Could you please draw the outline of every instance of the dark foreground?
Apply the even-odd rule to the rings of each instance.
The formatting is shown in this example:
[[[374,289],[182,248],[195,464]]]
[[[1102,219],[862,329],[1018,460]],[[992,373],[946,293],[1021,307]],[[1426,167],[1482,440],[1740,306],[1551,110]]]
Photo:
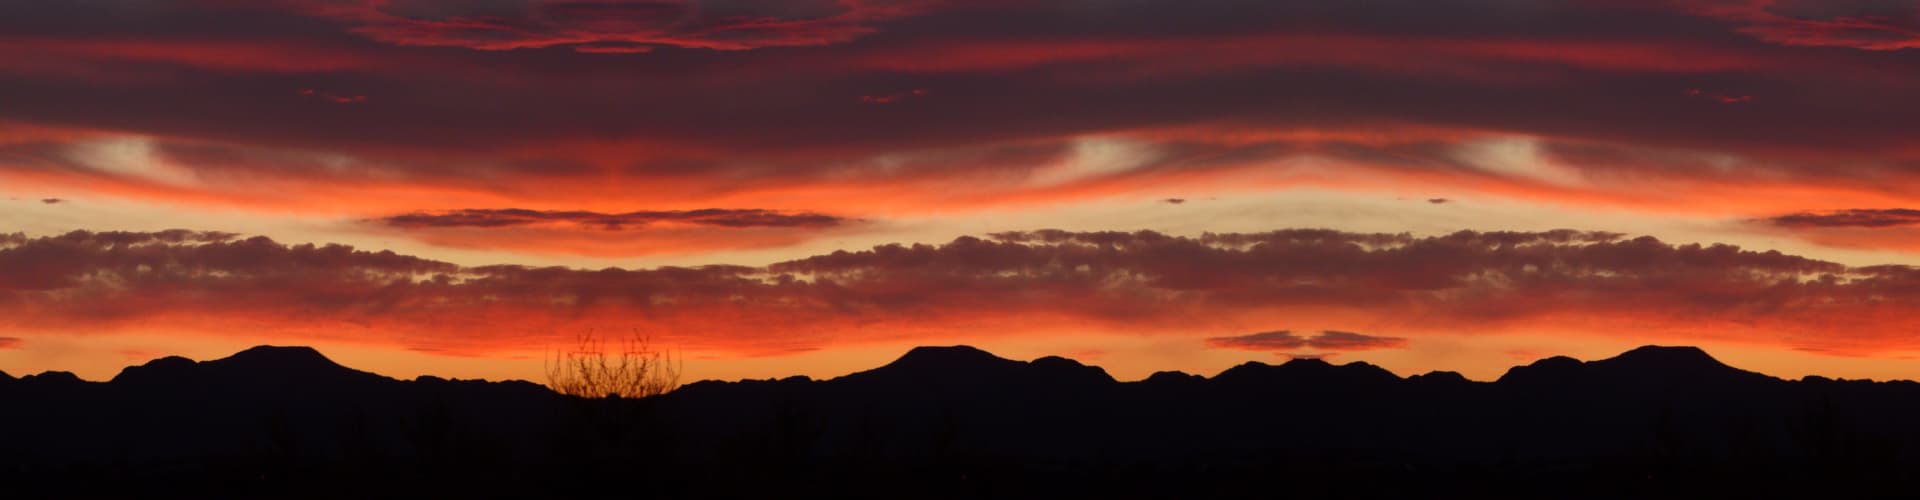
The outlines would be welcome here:
[[[1362,362],[1337,366],[1318,361],[1241,365],[1210,378],[1165,372],[1140,382],[1118,383],[1099,369],[1061,358],[1013,362],[967,347],[918,348],[888,366],[835,379],[694,383],[668,395],[636,401],[579,400],[525,382],[399,381],[338,366],[311,349],[262,347],[206,363],[171,357],[128,369],[108,383],[89,383],[58,373],[0,378],[0,480],[6,498],[146,497],[713,498],[1422,498],[1900,498],[1920,495],[1920,383],[1809,380],[1785,381],[1724,366],[1697,349],[1648,347],[1594,363],[1556,357],[1513,369],[1494,383],[1473,382],[1445,372],[1403,378]]]

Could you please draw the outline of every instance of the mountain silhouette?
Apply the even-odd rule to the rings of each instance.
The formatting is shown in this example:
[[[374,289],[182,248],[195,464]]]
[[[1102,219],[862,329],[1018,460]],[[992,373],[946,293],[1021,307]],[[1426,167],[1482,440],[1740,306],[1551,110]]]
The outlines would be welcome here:
[[[996,378],[1014,375],[1028,363],[1001,358],[985,351],[969,346],[956,346],[934,347],[923,346],[914,348],[892,362],[869,371],[852,374],[849,378],[883,378],[924,383],[949,382],[981,377]]]
[[[917,347],[884,366],[830,379],[701,381],[662,396],[636,400],[592,400],[561,396],[532,383],[390,378],[341,366],[311,348],[261,346],[208,362],[168,356],[127,368],[107,382],[88,382],[63,371],[0,379],[0,478],[22,497],[149,496],[166,492],[211,496],[342,496],[376,486],[388,496],[565,497],[592,495],[602,486],[643,485],[637,496],[722,497],[825,495],[855,498],[1258,497],[1528,497],[1871,496],[1920,491],[1920,384],[1824,379],[1782,380],[1728,366],[1696,348],[1647,346],[1593,362],[1555,356],[1515,367],[1493,382],[1476,382],[1449,371],[1402,377],[1370,363],[1297,359],[1276,365],[1249,361],[1209,377],[1170,371],[1123,383],[1100,368],[1062,357],[1010,360],[969,346]]]
[[[1514,386],[1562,389],[1580,386],[1586,390],[1622,390],[1643,392],[1685,390],[1709,390],[1731,386],[1749,387],[1780,381],[1772,377],[1727,366],[1697,347],[1642,346],[1610,358],[1586,362],[1563,356],[1546,358],[1524,366],[1514,367],[1498,379],[1497,383]]]
[[[1687,346],[1672,347],[1662,346],[1641,346],[1614,357],[1587,363],[1602,376],[1623,377],[1638,377],[1656,380],[1666,383],[1686,383],[1757,382],[1773,379],[1768,376],[1735,368],[1724,364],[1697,347]]]
[[[1364,362],[1355,362],[1342,365],[1334,365],[1320,359],[1302,358],[1290,360],[1278,366],[1257,362],[1249,362],[1230,368],[1215,376],[1212,381],[1219,384],[1253,386],[1288,386],[1323,389],[1347,389],[1395,382],[1401,380],[1389,371]]]
[[[359,379],[364,380],[372,374],[355,370],[339,365],[312,348],[303,346],[287,347],[262,345],[250,348],[222,359],[200,362],[178,356],[169,356],[155,359],[141,365],[128,367],[112,379],[110,383],[162,383],[200,378],[227,379],[267,379],[283,381],[318,381]]]

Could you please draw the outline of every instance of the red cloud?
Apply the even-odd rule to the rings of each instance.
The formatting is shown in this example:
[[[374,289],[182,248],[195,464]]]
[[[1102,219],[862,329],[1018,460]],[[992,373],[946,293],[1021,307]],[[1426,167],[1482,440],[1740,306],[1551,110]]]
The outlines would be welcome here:
[[[0,151],[0,173],[7,183],[55,184],[78,191],[366,217],[405,211],[500,205],[620,210],[638,196],[664,207],[747,206],[870,214],[1108,195],[1169,180],[1255,190],[1301,181],[1242,182],[1299,158],[1392,166],[1389,184],[1451,182],[1473,189],[1580,204],[1636,198],[1652,205],[1719,211],[1772,198],[1728,195],[1770,188],[1829,198],[1864,194],[1911,198],[1913,175],[1900,167],[1920,157],[1908,134],[1920,112],[1902,84],[1917,75],[1894,54],[1750,43],[1687,10],[1567,4],[1555,9],[1523,9],[1501,1],[1426,10],[1409,22],[1385,9],[1323,9],[1296,2],[1127,2],[1090,18],[1022,2],[849,2],[289,0],[274,2],[155,2],[143,5],[141,27],[106,21],[130,18],[127,4],[94,2],[0,6],[0,54],[0,95],[31,96],[0,110],[0,119],[153,140],[159,157],[211,183],[163,186],[66,161],[77,140],[47,140]],[[1541,188],[1464,169],[1444,151],[1486,134],[1688,152],[1738,162],[1709,178],[1684,161],[1597,165],[1593,177],[1648,184],[1605,193],[1568,187]],[[1044,190],[1003,180],[1069,160],[1076,140],[1117,137],[1135,141],[1166,159],[1136,170],[1159,178],[1091,178]],[[1765,103],[1731,110],[1675,105],[1680,90],[1704,84],[1712,101]],[[840,40],[860,31],[856,42],[751,50],[676,50],[672,47],[746,48]],[[858,104],[913,101],[911,113]],[[603,57],[573,53],[649,51],[645,57]],[[284,98],[302,85],[315,87],[313,100]],[[913,100],[911,88],[936,88],[937,98]],[[1181,127],[1211,134],[1162,134]],[[1196,200],[1215,193],[1182,189]]]
[[[1206,332],[1279,321],[1377,325],[1411,336],[1521,331],[1733,340],[1845,354],[1920,348],[1910,320],[1920,313],[1920,269],[1898,266],[1856,267],[1728,246],[1672,245],[1651,239],[1569,231],[1533,233],[1459,233],[1436,237],[1293,230],[1181,237],[1150,233],[1029,232],[961,239],[942,245],[889,245],[858,252],[837,252],[763,267],[718,266],[637,270],[459,266],[401,255],[336,246],[290,245],[217,233],[75,233],[51,237],[0,237],[0,329],[72,334],[138,328],[281,337],[345,339],[466,353],[539,345],[555,336],[591,328],[640,329],[687,348],[766,354],[839,344],[955,335],[1044,333],[1064,329],[1116,332]],[[1301,345],[1333,351],[1390,347],[1394,339],[1324,332]]]
[[[0,337],[0,350],[13,349],[19,349],[24,343],[23,339],[15,337]]]
[[[927,2],[908,0],[803,0],[776,2],[715,2],[696,0],[511,0],[502,2],[356,1],[342,2],[300,2],[295,5],[309,13],[354,24],[352,31],[377,41],[398,45],[461,47],[482,50],[503,50],[567,47],[582,53],[641,53],[657,46],[727,50],[744,50],[771,47],[814,46],[844,43],[873,31],[872,23],[908,16],[923,10]]]
[[[301,96],[319,99],[338,104],[357,104],[366,102],[367,97],[363,95],[345,95],[311,89],[302,89],[298,92]]]
[[[1858,49],[1885,51],[1920,48],[1920,7],[1911,2],[1863,0],[1734,0],[1708,3],[1705,11],[1715,16],[1746,23],[1740,31],[1766,41],[1785,45],[1847,47]]]
[[[1735,95],[1716,92],[1710,92],[1699,89],[1689,89],[1685,92],[1689,95],[1702,98],[1725,104],[1735,104],[1748,103],[1753,101],[1754,97],[1750,95]]]
[[[1572,2],[1541,10],[1510,2],[1408,3],[1404,9],[1329,9],[1302,2],[1150,1],[1106,4],[1098,16],[1064,15],[1075,8],[1031,2],[856,2],[285,0],[268,2],[0,2],[0,95],[17,96],[0,113],[0,184],[83,199],[131,197],[174,203],[352,218],[486,206],[574,208],[609,213],[647,207],[745,206],[883,217],[1130,195],[1191,198],[1294,187],[1448,193],[1461,199],[1513,197],[1577,208],[1592,205],[1745,217],[1864,204],[1905,207],[1916,200],[1920,100],[1907,98],[1920,71],[1903,60],[1912,53],[1759,43],[1725,31],[1767,24],[1757,17],[1707,19],[1664,2]],[[1470,166],[1450,153],[1490,137],[1524,139],[1592,185],[1552,185]],[[1124,141],[1158,159],[1128,171],[1038,187],[1018,181],[1070,162],[1088,141]],[[74,161],[76,150],[128,139],[152,143],[151,159],[195,182],[170,183]],[[518,226],[512,244],[621,255],[649,247],[697,248],[703,234],[650,243],[602,242],[542,226]],[[1864,8],[1857,2],[1773,2],[1760,11],[1784,19],[1905,26],[1901,11]],[[450,230],[423,238],[466,247],[489,243]],[[778,245],[796,235],[757,235],[747,246]],[[1627,151],[1568,155],[1591,144]],[[912,88],[936,88],[936,98],[912,99]],[[304,86],[316,89],[311,100],[287,95]],[[578,54],[646,52],[637,58]]]
[[[863,102],[873,104],[890,104],[902,101],[911,98],[921,97],[929,94],[929,91],[922,89],[912,89],[914,90],[880,95],[864,95],[859,98]]]

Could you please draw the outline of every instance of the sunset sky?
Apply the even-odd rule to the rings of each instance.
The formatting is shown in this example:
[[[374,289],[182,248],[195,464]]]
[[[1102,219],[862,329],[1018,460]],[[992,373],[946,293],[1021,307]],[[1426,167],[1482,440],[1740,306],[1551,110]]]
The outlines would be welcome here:
[[[836,375],[880,365],[915,345],[971,344],[1012,358],[1067,355],[1133,380],[1162,369],[1211,374],[1238,363],[1308,356],[1372,362],[1404,375],[1444,368],[1481,380],[1547,355],[1602,358],[1641,344],[1698,344],[1730,364],[1785,377],[1920,378],[1920,61],[1920,3],[1897,0],[1050,0],[66,0],[0,2],[0,369],[15,375],[64,369],[96,381],[162,354],[216,359],[253,344],[314,345],[341,363],[389,375],[541,379],[543,354],[585,332],[640,333],[683,354],[688,379]]]

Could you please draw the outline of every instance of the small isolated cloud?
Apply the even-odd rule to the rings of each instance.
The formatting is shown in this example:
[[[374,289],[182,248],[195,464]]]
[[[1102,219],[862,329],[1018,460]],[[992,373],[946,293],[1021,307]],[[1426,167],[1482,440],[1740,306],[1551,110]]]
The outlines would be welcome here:
[[[1408,342],[1406,338],[1375,336],[1343,331],[1325,330],[1314,336],[1302,336],[1286,330],[1279,330],[1239,336],[1207,338],[1206,343],[1211,347],[1255,351],[1283,351],[1308,348],[1332,351],[1358,351],[1401,348]],[[1300,357],[1305,355],[1292,353],[1282,353],[1291,357]]]
[[[367,102],[367,96],[354,94],[350,95],[312,89],[302,89],[297,93],[304,97],[320,100],[337,104],[360,104]]]
[[[1697,89],[1687,89],[1686,94],[1690,96],[1724,104],[1740,104],[1749,103],[1754,101],[1754,96],[1742,94],[1735,94]]]
[[[65,202],[66,200],[59,198],[44,198],[39,201],[44,204],[57,204]]]
[[[24,343],[23,339],[15,337],[0,337],[0,350],[19,349]]]
[[[1067,353],[1064,357],[1078,361],[1085,362],[1094,361],[1098,361],[1105,357],[1108,353],[1107,351],[1098,349],[1086,349]]]
[[[435,212],[416,212],[377,219],[385,225],[409,229],[468,227],[491,228],[536,225],[574,225],[616,230],[660,224],[673,224],[735,228],[763,227],[782,228],[822,228],[842,225],[850,221],[842,217],[808,212],[783,212],[761,209],[707,209],[676,211],[639,211],[619,213],[607,213],[588,211],[553,211],[508,208],[504,209],[469,209]]]
[[[1452,200],[1445,198],[1430,198],[1425,201],[1431,204],[1445,204],[1451,202]]]
[[[1309,340],[1308,346],[1319,349],[1337,351],[1359,351],[1379,349],[1392,349],[1404,347],[1407,342],[1404,338],[1368,335],[1350,332],[1331,330],[1326,330],[1319,335]]]
[[[1783,215],[1766,219],[1764,221],[1780,227],[1797,228],[1831,228],[1846,227],[1879,228],[1899,226],[1920,225],[1920,209],[1853,209],[1824,212],[1805,212]]]
[[[1188,201],[1183,198],[1168,198],[1161,201],[1170,204],[1182,204]]]
[[[914,90],[876,95],[864,95],[860,97],[861,102],[872,104],[892,104],[929,95],[929,91],[925,89],[912,89]]]

